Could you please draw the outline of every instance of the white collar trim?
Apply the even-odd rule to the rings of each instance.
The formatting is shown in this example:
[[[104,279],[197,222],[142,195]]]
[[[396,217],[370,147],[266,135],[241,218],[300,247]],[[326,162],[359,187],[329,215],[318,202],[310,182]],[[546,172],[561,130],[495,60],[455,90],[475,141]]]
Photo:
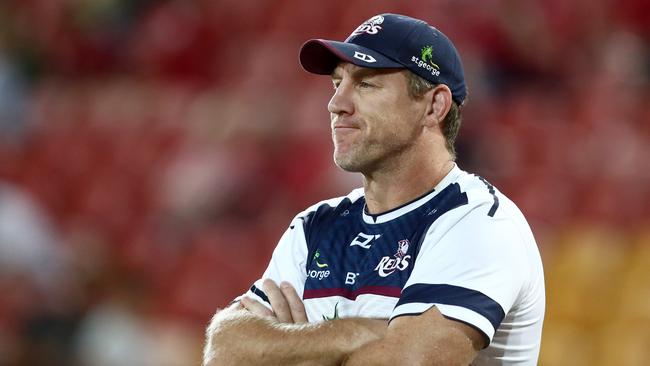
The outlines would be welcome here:
[[[458,179],[462,171],[455,163],[454,166],[450,172],[437,184],[431,192],[420,198],[405,205],[389,211],[385,213],[377,215],[371,215],[366,213],[366,208],[365,203],[362,212],[364,222],[368,224],[379,224],[387,222],[397,218],[420,207],[429,201],[447,186]]]

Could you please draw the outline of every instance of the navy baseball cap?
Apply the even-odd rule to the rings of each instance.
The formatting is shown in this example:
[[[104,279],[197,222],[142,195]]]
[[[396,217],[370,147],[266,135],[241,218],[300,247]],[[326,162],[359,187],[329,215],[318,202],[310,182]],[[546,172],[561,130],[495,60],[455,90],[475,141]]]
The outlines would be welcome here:
[[[453,100],[461,106],[467,96],[467,91],[462,64],[458,53],[451,41],[440,31],[421,20],[402,15],[386,13],[372,17],[360,25],[344,42],[320,39],[313,39],[304,43],[300,51],[300,63],[305,70],[311,73],[323,75],[330,75],[341,60],[361,67],[372,68],[404,68],[435,84],[445,84],[451,89]]]

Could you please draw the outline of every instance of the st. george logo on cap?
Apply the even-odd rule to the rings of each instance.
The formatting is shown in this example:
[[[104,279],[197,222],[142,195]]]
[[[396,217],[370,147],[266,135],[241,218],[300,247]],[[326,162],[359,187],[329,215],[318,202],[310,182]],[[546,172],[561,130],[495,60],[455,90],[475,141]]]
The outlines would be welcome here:
[[[388,13],[374,16],[358,26],[344,42],[320,39],[313,39],[306,42],[300,50],[300,61],[303,68],[309,72],[322,75],[330,75],[342,60],[366,68],[405,68],[427,80],[435,84],[445,84],[451,89],[453,100],[459,105],[463,105],[467,92],[461,60],[453,44],[442,32],[423,21],[407,16]]]

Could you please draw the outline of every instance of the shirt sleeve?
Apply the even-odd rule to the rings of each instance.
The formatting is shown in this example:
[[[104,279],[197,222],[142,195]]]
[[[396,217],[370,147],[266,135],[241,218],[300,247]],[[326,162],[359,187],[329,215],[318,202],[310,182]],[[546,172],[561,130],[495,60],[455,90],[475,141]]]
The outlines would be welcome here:
[[[502,216],[496,218],[488,216],[481,205],[466,213],[453,224],[437,225],[427,233],[417,256],[413,270],[403,289],[399,300],[391,315],[391,319],[403,315],[419,315],[434,305],[446,317],[471,325],[479,330],[491,341],[496,329],[515,302],[525,277],[525,252],[523,239],[512,219]],[[442,217],[438,220],[455,220]]]
[[[245,294],[254,299],[271,308],[268,297],[263,291],[262,284],[265,279],[271,279],[279,285],[283,280],[289,282],[296,290],[298,295],[302,297],[306,276],[306,267],[307,248],[304,231],[304,221],[299,214],[291,223],[280,239],[273,253],[269,264],[261,278],[257,280]],[[234,300],[239,300],[241,296]]]

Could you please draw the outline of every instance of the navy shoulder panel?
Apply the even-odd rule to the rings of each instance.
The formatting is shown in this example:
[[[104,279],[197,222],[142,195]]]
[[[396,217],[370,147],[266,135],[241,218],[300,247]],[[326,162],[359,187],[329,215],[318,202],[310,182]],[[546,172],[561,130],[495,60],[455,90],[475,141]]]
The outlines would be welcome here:
[[[350,209],[353,205],[353,202],[346,196],[338,205],[334,207],[324,203],[315,210],[310,212],[302,218],[306,242],[308,247],[308,251],[306,265],[307,270],[317,249],[318,241],[313,239],[321,236],[323,230],[327,230],[338,217],[346,216],[351,214]],[[361,204],[362,208],[365,201],[363,197],[355,201],[355,206]]]

